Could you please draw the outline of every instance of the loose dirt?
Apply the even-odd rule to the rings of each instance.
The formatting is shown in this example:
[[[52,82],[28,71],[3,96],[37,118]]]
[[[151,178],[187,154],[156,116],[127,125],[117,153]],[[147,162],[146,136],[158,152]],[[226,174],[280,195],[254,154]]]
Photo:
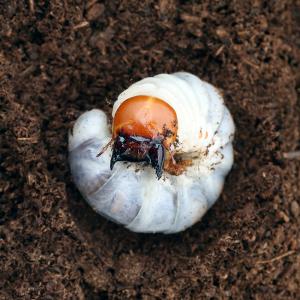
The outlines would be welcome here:
[[[299,92],[299,39],[299,1],[178,1],[173,0],[147,1],[105,1],[11,0],[0,2],[0,130],[1,134],[0,155],[0,299],[239,299],[300,299],[300,161],[285,154],[300,149],[300,101],[296,99]],[[76,118],[84,111],[97,107],[109,111],[118,94],[136,80],[163,72],[169,73],[181,70],[190,71],[220,88],[236,122],[235,164],[226,181],[224,192],[216,204],[199,223],[182,233],[168,236],[133,233],[100,217],[86,204],[72,182],[67,160],[67,132]]]

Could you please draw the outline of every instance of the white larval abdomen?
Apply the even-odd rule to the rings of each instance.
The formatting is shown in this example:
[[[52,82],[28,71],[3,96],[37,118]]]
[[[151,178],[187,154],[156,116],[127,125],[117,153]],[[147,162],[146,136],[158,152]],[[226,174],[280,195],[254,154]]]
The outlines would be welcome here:
[[[127,99],[139,95],[158,97],[173,107],[176,112],[178,121],[178,138],[179,142],[176,150],[183,155],[192,158],[192,164],[181,175],[175,176],[168,174],[165,170],[162,178],[158,180],[153,169],[140,163],[117,162],[113,170],[110,170],[111,147],[98,158],[96,154],[110,141],[111,135],[105,114],[99,110],[92,110],[83,114],[76,122],[72,132],[69,136],[69,160],[74,181],[83,196],[98,213],[115,222],[122,224],[132,231],[141,232],[157,232],[172,233],[184,230],[198,221],[213,204],[219,196],[222,190],[225,177],[231,168],[233,161],[233,154],[232,143],[234,131],[234,125],[230,114],[216,88],[193,75],[182,72],[169,75],[162,74],[144,79],[132,85],[119,96],[113,107],[113,117],[119,106]]]

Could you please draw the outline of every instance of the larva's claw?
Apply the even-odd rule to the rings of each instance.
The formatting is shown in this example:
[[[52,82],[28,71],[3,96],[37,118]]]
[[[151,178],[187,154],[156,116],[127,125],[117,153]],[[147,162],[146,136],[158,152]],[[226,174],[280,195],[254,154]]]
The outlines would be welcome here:
[[[161,178],[163,171],[162,167],[158,167],[160,168],[156,168],[156,173],[158,180]]]
[[[115,150],[114,150],[112,154],[111,160],[110,163],[110,169],[112,170],[114,166],[115,163],[120,160],[120,156],[117,154]]]
[[[113,144],[114,140],[112,139],[108,142],[109,143],[105,145],[96,156],[97,157],[99,157]]]
[[[158,178],[159,180],[161,177],[163,172],[163,168],[165,159],[165,149],[163,145],[159,143],[157,144],[156,144],[150,149],[149,154],[150,162],[152,166],[155,170]]]

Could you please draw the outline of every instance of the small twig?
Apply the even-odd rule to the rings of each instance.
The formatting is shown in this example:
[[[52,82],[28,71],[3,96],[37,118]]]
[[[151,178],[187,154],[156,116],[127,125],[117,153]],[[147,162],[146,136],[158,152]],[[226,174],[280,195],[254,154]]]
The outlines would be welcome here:
[[[16,139],[19,141],[28,141],[33,143],[37,143],[38,142],[38,138],[36,137],[20,137]]]
[[[34,13],[35,7],[34,0],[29,0],[29,8],[31,13]]]
[[[83,28],[89,25],[89,22],[88,21],[84,21],[74,26],[73,29],[75,30]]]
[[[244,58],[244,59],[241,60],[248,65],[254,67],[252,68],[258,69],[259,67],[259,66],[249,60]]]
[[[89,1],[86,5],[86,9],[88,10],[97,3],[97,0],[93,0]]]
[[[290,151],[292,152],[283,153],[283,157],[287,159],[300,159],[300,151]]]
[[[25,69],[25,70],[20,73],[20,76],[24,77],[29,75],[33,73],[35,71],[36,67],[35,65],[30,65],[30,66]]]
[[[176,161],[174,157],[174,151],[170,150],[172,149],[167,149],[168,152],[172,161],[173,165],[176,165]]]
[[[216,57],[220,55],[223,51],[225,47],[225,45],[223,45],[219,48],[218,49],[215,54]]]
[[[271,259],[269,260],[258,261],[255,263],[260,264],[271,263],[273,262],[281,259],[294,254],[296,252],[293,250],[291,250],[287,252]]]

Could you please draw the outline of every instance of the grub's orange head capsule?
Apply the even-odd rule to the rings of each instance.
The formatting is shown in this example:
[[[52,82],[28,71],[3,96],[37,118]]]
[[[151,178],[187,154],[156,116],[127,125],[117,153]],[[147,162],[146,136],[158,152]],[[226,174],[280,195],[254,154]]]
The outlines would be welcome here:
[[[175,142],[177,135],[177,116],[175,110],[168,104],[161,99],[149,96],[135,96],[124,101],[116,111],[113,122],[113,137],[114,141],[113,152],[111,162],[111,168],[113,168],[114,163],[121,160],[132,161],[145,161],[151,164],[155,169],[158,177],[162,176],[161,175],[165,157],[165,149],[170,150],[170,146]]]
[[[150,139],[161,139],[165,147],[169,148],[171,144],[175,142],[177,131],[177,116],[175,110],[168,104],[162,100],[151,96],[135,96],[124,101],[117,110],[113,122],[113,135],[114,139],[120,133],[130,136],[138,136]]]

